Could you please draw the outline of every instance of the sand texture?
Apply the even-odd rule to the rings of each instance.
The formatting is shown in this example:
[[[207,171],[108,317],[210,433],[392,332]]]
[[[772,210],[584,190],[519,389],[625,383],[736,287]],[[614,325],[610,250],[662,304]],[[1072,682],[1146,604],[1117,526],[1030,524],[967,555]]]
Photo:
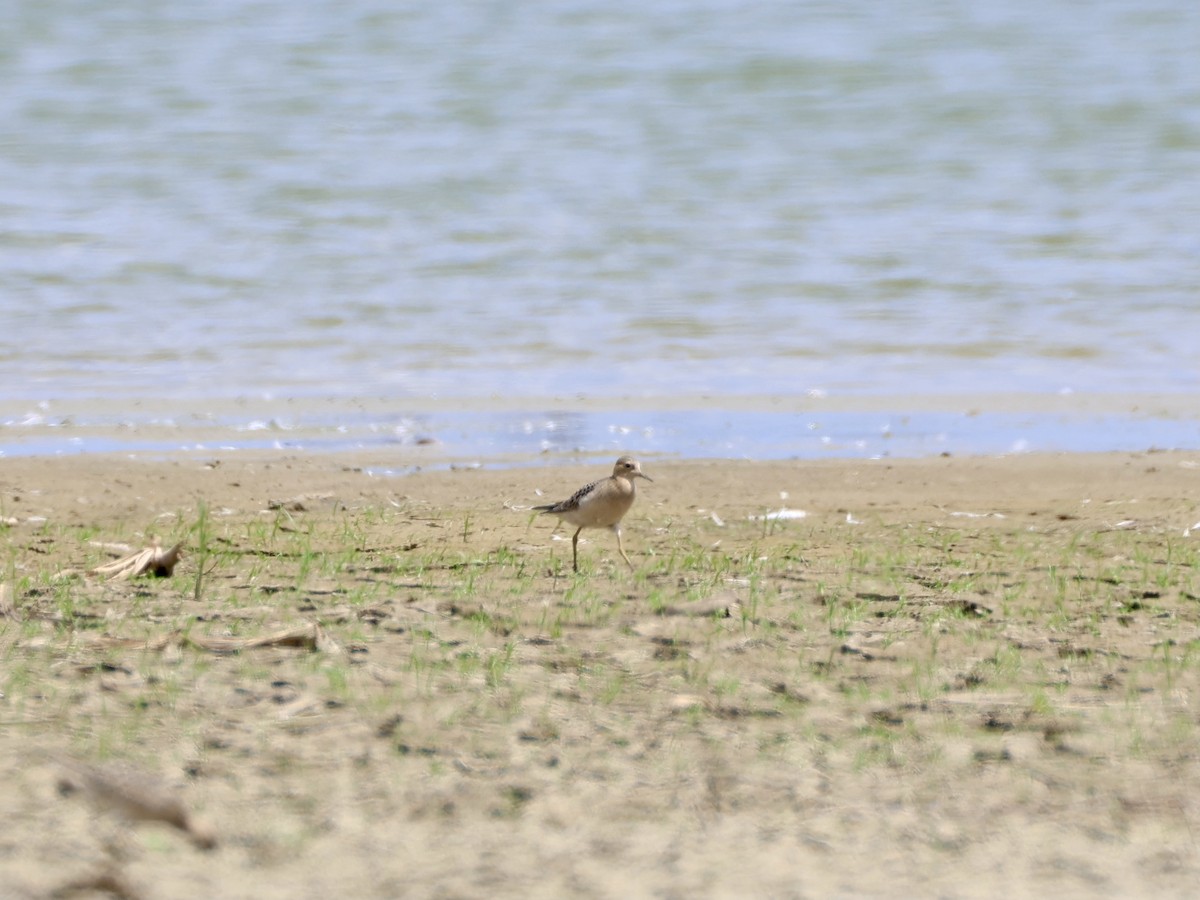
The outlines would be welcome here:
[[[649,476],[623,526],[627,568],[609,531],[583,532],[578,577],[571,572],[571,530],[530,511],[608,473],[613,463],[374,476],[386,459],[340,454],[289,457],[248,453],[157,461],[97,456],[0,460],[0,897],[289,898],[358,897],[1188,897],[1200,879],[1200,505],[1200,454],[1164,453],[799,463],[641,461]],[[120,558],[183,545],[162,576],[99,568]],[[65,791],[64,769],[90,790]]]

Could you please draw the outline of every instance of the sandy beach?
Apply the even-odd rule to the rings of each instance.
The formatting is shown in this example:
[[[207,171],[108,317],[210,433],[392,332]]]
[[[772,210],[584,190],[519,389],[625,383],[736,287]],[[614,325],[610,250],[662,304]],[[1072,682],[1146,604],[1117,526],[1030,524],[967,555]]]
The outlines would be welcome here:
[[[530,511],[606,474],[610,465],[424,471],[386,478],[387,455],[232,452],[149,460],[102,455],[0,459],[0,817],[0,895],[43,898],[77,884],[75,895],[274,897],[1193,896],[1199,879],[1200,453],[1176,452],[769,463],[643,459],[649,476],[623,529],[632,572],[608,532],[584,532],[577,577],[571,571],[570,530]],[[59,789],[62,758],[129,767],[163,782],[218,841],[207,851],[178,830],[148,822],[134,828]],[[111,579],[89,572],[157,540],[184,550],[172,576]]]

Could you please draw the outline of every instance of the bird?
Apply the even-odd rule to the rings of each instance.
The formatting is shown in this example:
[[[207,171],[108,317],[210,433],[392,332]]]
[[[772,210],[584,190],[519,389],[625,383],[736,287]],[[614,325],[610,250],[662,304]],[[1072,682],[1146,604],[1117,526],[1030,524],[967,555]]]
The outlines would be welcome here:
[[[622,456],[616,460],[611,476],[589,483],[578,490],[567,499],[554,504],[532,507],[535,511],[555,516],[577,528],[572,538],[574,572],[578,573],[578,537],[583,528],[596,527],[611,528],[616,534],[619,552],[631,569],[633,565],[622,546],[620,522],[630,509],[635,499],[635,479],[640,478],[653,482],[651,478],[642,472],[640,462],[629,456]]]

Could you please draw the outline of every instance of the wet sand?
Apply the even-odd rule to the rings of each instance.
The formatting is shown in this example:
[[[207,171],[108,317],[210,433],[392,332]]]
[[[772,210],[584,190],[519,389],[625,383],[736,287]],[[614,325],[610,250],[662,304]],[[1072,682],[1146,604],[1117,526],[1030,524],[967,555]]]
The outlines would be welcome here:
[[[0,459],[0,659],[1,886],[13,897],[42,897],[70,882],[114,871],[122,888],[141,897],[818,896],[1191,896],[1199,876],[1200,768],[1196,706],[1200,684],[1200,454],[1181,452],[802,462],[644,461],[650,476],[623,530],[635,570],[626,569],[608,532],[584,532],[579,577],[570,572],[570,533],[529,510],[606,473],[607,465],[425,471],[387,478],[388,454],[207,453],[154,461],[107,456]],[[56,790],[60,768],[50,754],[131,767],[165,781],[219,842],[210,852],[153,822],[131,828]],[[186,547],[172,577],[111,581],[86,573],[154,537]]]
[[[937,454],[978,455],[1018,452],[1085,452],[1188,448],[1200,446],[1200,412],[1192,394],[1115,393],[884,395],[855,395],[814,390],[800,395],[543,396],[222,398],[209,397],[163,400],[71,396],[51,401],[17,397],[0,398],[0,458],[89,454],[135,454],[141,456],[244,452],[377,454],[386,468],[401,470],[450,462],[519,465],[578,456],[626,452],[686,459],[723,458],[779,459],[918,458]]]

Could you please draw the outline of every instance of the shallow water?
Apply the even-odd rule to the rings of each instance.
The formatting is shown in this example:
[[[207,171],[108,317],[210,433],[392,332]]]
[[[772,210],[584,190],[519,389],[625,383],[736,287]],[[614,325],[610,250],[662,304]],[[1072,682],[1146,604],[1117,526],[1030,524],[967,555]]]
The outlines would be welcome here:
[[[639,433],[654,452],[762,456],[873,452],[977,452],[1199,445],[1200,404],[1171,416],[1061,417],[1039,413],[1038,397],[1200,393],[1200,53],[1200,7],[1188,0],[1117,0],[1091,5],[946,0],[903,17],[872,3],[641,3],[573,1],[547,7],[474,2],[411,8],[365,1],[181,5],[159,0],[94,5],[53,0],[2,11],[0,138],[0,452],[79,452],[111,440],[149,446],[178,443],[202,425],[199,443],[247,447],[262,439],[258,406],[284,400],[300,405],[279,431],[315,446],[393,438],[419,407],[432,437],[470,453],[521,452],[548,439],[523,428],[553,410],[581,417],[573,445],[596,452]],[[954,422],[925,421],[903,400],[862,416],[825,417],[825,445],[779,412],[742,413],[740,397],[974,397],[1028,395],[1035,426],[965,414],[973,400],[949,405]],[[917,423],[912,440],[878,436],[902,417]],[[624,397],[639,413],[597,412],[594,400],[619,408]],[[365,423],[355,413],[362,401],[386,410]],[[108,422],[122,426],[106,438],[80,435]],[[680,408],[679,395],[716,398]]]
[[[1132,405],[1064,397],[1051,399],[1022,396],[990,399],[984,409],[925,398],[873,398],[860,403],[773,398],[655,398],[611,404],[582,401],[539,407],[480,400],[471,404],[435,399],[398,413],[391,402],[347,402],[344,398],[236,404],[219,412],[183,416],[143,406],[131,418],[118,406],[107,412],[95,405],[83,419],[54,417],[51,406],[0,428],[0,456],[122,452],[153,457],[192,453],[216,458],[236,450],[365,451],[384,470],[402,473],[416,468],[450,465],[520,465],[535,461],[554,463],[569,457],[603,461],[625,451],[645,456],[766,459],[863,458],[1008,453],[1035,451],[1147,450],[1200,447],[1200,420],[1186,399],[1146,397]]]

